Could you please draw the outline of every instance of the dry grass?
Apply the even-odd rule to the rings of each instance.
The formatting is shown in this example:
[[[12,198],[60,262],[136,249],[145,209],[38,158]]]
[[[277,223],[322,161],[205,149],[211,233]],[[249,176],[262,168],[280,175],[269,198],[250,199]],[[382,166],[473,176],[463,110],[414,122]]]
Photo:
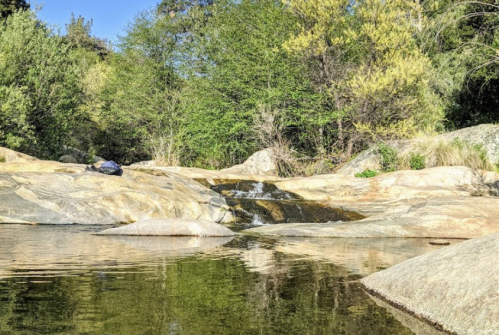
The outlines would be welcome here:
[[[440,141],[430,138],[424,138],[415,144],[411,150],[400,157],[400,166],[404,169],[411,169],[410,163],[411,157],[418,154],[424,157],[426,167],[449,166],[465,166],[477,170],[495,170],[494,165],[488,160],[486,152],[481,146],[473,145],[467,142],[454,140],[450,142],[440,140]]]
[[[164,136],[160,136],[150,140],[151,151],[152,153],[152,157],[155,162],[157,166],[176,166],[180,165],[179,159],[175,151],[173,138]]]

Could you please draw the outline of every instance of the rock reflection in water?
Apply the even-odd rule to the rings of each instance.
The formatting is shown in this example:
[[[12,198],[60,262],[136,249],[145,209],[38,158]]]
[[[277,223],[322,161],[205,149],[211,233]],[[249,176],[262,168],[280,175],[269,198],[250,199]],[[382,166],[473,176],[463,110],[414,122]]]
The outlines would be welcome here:
[[[91,234],[102,229],[102,227],[64,226],[54,226],[0,225],[0,278],[12,276],[23,276],[28,272],[32,274],[37,273],[42,275],[69,274],[95,268],[127,267],[131,264],[154,263],[155,259],[167,257],[171,258],[188,256],[202,252],[208,252],[230,242],[232,238],[206,237],[162,237],[106,236],[96,236]]]
[[[439,247],[428,245],[427,240],[377,239],[319,239],[301,238],[269,239],[251,236],[239,236],[232,238],[147,237],[101,236],[91,235],[102,227],[0,225],[0,334],[218,334],[283,334],[408,335],[412,333],[366,295],[357,279],[363,275]]]
[[[293,237],[276,239],[275,251],[298,256],[308,259],[332,263],[346,268],[353,273],[364,276],[399,263],[419,255],[436,250],[441,246],[430,245],[427,239],[367,238],[294,238]],[[449,240],[449,243],[459,243],[459,240]]]

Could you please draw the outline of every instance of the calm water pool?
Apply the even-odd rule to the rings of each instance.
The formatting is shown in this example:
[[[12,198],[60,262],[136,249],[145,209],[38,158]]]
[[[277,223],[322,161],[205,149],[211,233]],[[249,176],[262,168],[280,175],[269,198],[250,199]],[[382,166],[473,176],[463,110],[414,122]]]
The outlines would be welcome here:
[[[354,335],[413,334],[386,310],[379,306],[364,293],[357,280],[363,276],[415,256],[439,248],[428,244],[428,240],[408,239],[319,239],[296,238],[276,240],[243,236],[234,238],[196,238],[95,236],[90,234],[105,227],[0,225],[0,334],[288,334],[350,334]]]

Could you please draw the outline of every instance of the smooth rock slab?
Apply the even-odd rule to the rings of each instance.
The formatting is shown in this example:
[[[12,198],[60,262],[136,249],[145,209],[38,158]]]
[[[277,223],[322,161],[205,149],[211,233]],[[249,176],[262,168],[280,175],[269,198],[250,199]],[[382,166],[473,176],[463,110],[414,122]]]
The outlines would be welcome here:
[[[417,199],[392,203],[382,212],[365,219],[357,221],[321,223],[295,223],[263,226],[246,230],[243,232],[271,236],[339,237],[371,238],[390,237],[419,238],[446,238],[463,239],[479,237],[499,231],[499,197],[450,197],[449,198]]]
[[[367,288],[369,292],[402,309],[432,324],[437,325],[449,332],[461,335],[484,335],[499,334],[499,264],[497,256],[499,255],[499,232],[488,236],[463,242],[417,257],[394,266],[386,270],[375,273],[362,279],[361,283]]]
[[[122,235],[145,236],[214,236],[218,237],[225,236],[232,236],[237,235],[233,231],[217,223],[205,220],[198,220],[180,219],[156,219],[141,221],[121,227],[108,229],[95,234],[100,235]]]
[[[85,165],[69,165],[53,162],[36,161],[35,163],[8,163],[0,164],[0,223],[71,224],[107,224],[130,223],[142,220],[165,218],[181,218],[209,220],[219,222],[231,218],[231,213],[223,198],[218,194],[194,181],[177,175],[153,176],[128,170],[120,177],[85,171]]]

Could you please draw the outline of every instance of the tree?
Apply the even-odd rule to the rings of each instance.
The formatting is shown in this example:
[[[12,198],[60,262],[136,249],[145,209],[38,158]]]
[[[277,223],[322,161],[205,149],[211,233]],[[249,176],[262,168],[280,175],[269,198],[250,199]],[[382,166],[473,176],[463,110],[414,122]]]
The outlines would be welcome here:
[[[74,61],[67,47],[58,36],[53,35],[51,31],[37,20],[34,13],[29,11],[22,11],[13,14],[7,18],[6,24],[0,26],[0,144],[42,158],[56,158],[67,138],[68,131],[74,126],[74,113],[79,103],[81,95],[74,67]]]
[[[428,81],[432,70],[430,60],[419,51],[414,36],[419,28],[421,8],[417,3],[400,0],[369,0],[352,3],[345,0],[296,0],[290,2],[290,8],[301,17],[300,32],[288,40],[285,46],[288,50],[313,59],[314,70],[319,83],[318,89],[328,91],[330,103],[324,105],[326,117],[324,124],[333,127],[337,139],[336,146],[343,155],[343,159],[348,159],[354,152],[363,148],[366,143],[392,138],[411,136],[419,129],[434,128],[443,117],[438,97],[433,94]]]
[[[27,0],[0,0],[0,17],[4,18],[9,16],[19,10],[26,10],[30,8],[30,5],[25,1]]]
[[[190,57],[190,69],[187,73],[187,81],[182,97],[182,105],[185,110],[185,133],[183,140],[188,164],[218,168],[239,163],[263,145],[275,145],[275,133],[263,143],[259,143],[255,125],[255,120],[261,117],[262,113],[274,115],[288,137],[296,145],[302,144],[298,129],[312,90],[303,68],[296,58],[283,50],[282,45],[291,32],[295,30],[295,19],[279,2],[268,0],[244,0],[239,2],[229,1],[219,1],[210,10],[210,16],[205,26],[196,33]]]
[[[425,12],[427,13],[426,28],[423,35],[424,39],[420,38],[423,49],[430,57],[438,70],[438,80],[435,88],[446,100],[446,126],[450,128],[460,128],[483,123],[498,122],[497,101],[499,66],[498,62],[499,36],[497,28],[499,21],[499,6],[493,1],[488,0],[480,1],[432,1],[424,1]]]
[[[71,15],[70,23],[66,24],[66,28],[67,34],[65,35],[65,39],[73,48],[78,49],[83,49],[95,53],[103,60],[109,53],[109,45],[105,40],[94,37],[91,34],[91,29],[93,24],[93,20],[85,22],[85,20],[82,16],[78,16],[76,19],[73,13]]]
[[[184,22],[153,10],[140,13],[127,29],[127,34],[121,38],[119,45],[120,52],[112,58],[110,75],[104,90],[103,123],[103,144],[107,151],[106,156],[125,162],[148,159],[152,154],[156,160],[166,164],[177,164],[179,156],[178,140],[179,126],[181,119],[178,103],[179,92],[182,86],[182,78],[178,75],[176,67],[181,58],[181,47]]]

